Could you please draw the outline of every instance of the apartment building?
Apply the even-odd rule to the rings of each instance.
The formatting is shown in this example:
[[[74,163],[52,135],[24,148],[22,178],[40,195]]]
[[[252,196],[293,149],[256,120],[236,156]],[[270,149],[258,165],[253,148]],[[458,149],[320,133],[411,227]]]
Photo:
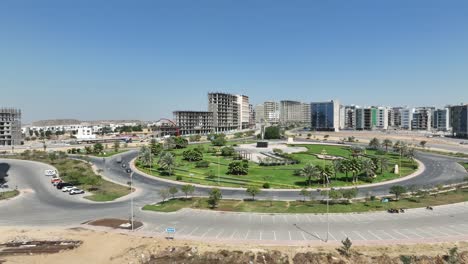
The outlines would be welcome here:
[[[257,123],[261,123],[265,122],[265,113],[264,106],[263,104],[259,104],[255,106],[255,122]]]
[[[339,131],[340,123],[340,106],[339,101],[334,100],[327,102],[314,102],[310,104],[311,114],[311,129],[315,131]]]
[[[181,135],[190,135],[199,134],[203,135],[211,133],[213,130],[213,113],[204,111],[174,111],[174,120],[178,128]]]
[[[374,107],[372,110],[373,114],[372,118],[373,124],[372,124],[374,128],[379,129],[387,130],[388,128],[388,108],[386,107]]]
[[[5,146],[22,145],[21,119],[21,110],[13,108],[0,108],[0,146]]]
[[[342,129],[347,129],[349,130],[356,129],[356,108],[358,108],[358,106],[352,105],[350,106],[344,106],[342,112],[343,110],[343,112],[340,118],[340,122],[342,123],[341,128]]]
[[[311,118],[310,104],[303,103],[296,101],[284,100],[280,102],[280,122],[282,125],[295,124],[310,124]]]
[[[450,121],[449,108],[445,108],[443,109],[438,109],[434,111],[433,116],[433,128],[438,131],[447,131],[451,130],[450,123]]]
[[[213,127],[216,132],[224,132],[236,130],[242,125],[240,115],[238,96],[226,93],[214,92],[216,93],[208,93],[208,112],[213,112]]]
[[[238,130],[247,129],[250,127],[250,108],[249,97],[245,95],[235,95],[237,96],[237,100],[239,112],[239,119]]]
[[[414,130],[424,130],[429,131],[433,128],[433,123],[432,119],[435,108],[433,107],[419,107],[414,110],[411,124],[411,129]]]
[[[450,118],[449,116],[450,121],[450,125],[452,128],[452,133],[454,137],[467,138],[468,138],[468,104],[463,105],[449,106],[449,110]]]
[[[254,128],[256,124],[256,114],[254,106],[251,103],[249,106],[249,128]]]
[[[275,124],[279,123],[280,115],[280,106],[278,102],[270,101],[266,101],[263,103],[264,109],[264,113],[265,121],[271,124]]]
[[[400,109],[400,129],[409,130],[413,129],[412,128],[412,122],[414,109],[405,107]]]

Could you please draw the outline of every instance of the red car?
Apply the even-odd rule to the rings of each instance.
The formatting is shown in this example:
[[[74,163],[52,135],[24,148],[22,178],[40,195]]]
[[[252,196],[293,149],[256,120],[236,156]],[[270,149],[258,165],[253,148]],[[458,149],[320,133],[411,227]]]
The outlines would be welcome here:
[[[55,183],[61,182],[61,179],[59,178],[52,178],[51,181],[52,184]]]

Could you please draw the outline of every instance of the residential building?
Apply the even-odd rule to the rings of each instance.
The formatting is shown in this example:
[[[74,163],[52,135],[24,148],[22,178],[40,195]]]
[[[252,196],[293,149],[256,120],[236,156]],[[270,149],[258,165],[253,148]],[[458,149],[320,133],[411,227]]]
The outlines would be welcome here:
[[[339,119],[340,111],[340,105],[338,101],[334,100],[327,102],[314,102],[310,104],[311,116],[311,129],[315,131],[339,131],[340,123]]]
[[[251,103],[249,106],[249,128],[254,128],[256,123],[256,114],[254,106]]]
[[[267,101],[263,103],[264,109],[264,113],[265,121],[271,124],[275,124],[279,123],[280,115],[280,107],[278,102],[271,101]]]
[[[199,134],[203,135],[211,133],[213,130],[213,112],[197,111],[174,111],[174,120],[179,130],[180,135],[190,135]]]
[[[372,110],[372,124],[373,128],[381,129],[385,130],[388,129],[388,108],[386,107],[373,107]]]
[[[297,124],[310,124],[311,117],[310,116],[310,104],[308,104],[296,101],[285,100],[280,102],[280,122],[282,125]]]
[[[208,93],[208,111],[213,113],[213,127],[215,132],[224,132],[231,131],[239,129],[241,123],[238,97],[239,96],[225,93],[214,92],[216,93]]]
[[[255,106],[255,122],[258,123],[262,123],[266,121],[265,117],[264,112],[265,114],[264,106],[263,104],[259,104]]]
[[[356,123],[356,130],[372,130],[373,128],[373,124],[372,120],[373,108],[369,107],[358,107],[355,109]]]
[[[443,109],[438,109],[434,111],[433,116],[433,128],[438,131],[448,131],[451,129],[450,125],[450,121],[449,108],[445,108]]]
[[[14,108],[0,108],[0,146],[8,146],[21,145],[23,141],[22,137],[21,122],[21,110]]]
[[[430,131],[433,126],[432,118],[434,113],[435,109],[434,107],[417,107],[413,113],[413,116],[411,124],[411,129],[414,130],[423,130]]]
[[[347,129],[351,130],[352,129],[356,129],[356,108],[360,108],[357,106],[352,105],[350,106],[344,106],[343,114],[342,129]],[[341,118],[340,121],[341,123]]]
[[[411,130],[412,126],[412,122],[414,109],[413,109],[405,107],[403,108],[401,108],[399,112],[400,114],[400,128],[406,130]]]
[[[84,139],[95,139],[96,137],[96,136],[93,132],[92,128],[90,127],[80,127],[79,129],[78,127],[77,133],[75,136],[77,140]]]
[[[240,130],[244,129],[248,129],[250,125],[250,108],[249,97],[245,95],[237,95],[237,99],[239,114],[239,118],[238,129]]]
[[[388,109],[388,127],[393,129],[400,128],[401,124],[401,110],[404,108],[400,107],[393,107]]]
[[[449,106],[450,120],[450,124],[452,128],[452,133],[454,137],[467,138],[468,138],[468,104],[463,105]]]

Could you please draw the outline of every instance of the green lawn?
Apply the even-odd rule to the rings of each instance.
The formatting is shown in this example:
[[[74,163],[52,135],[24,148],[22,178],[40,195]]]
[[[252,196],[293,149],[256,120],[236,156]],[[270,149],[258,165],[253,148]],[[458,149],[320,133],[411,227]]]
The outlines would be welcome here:
[[[0,192],[0,200],[8,199],[16,196],[19,194],[19,191],[15,190],[12,191]]]
[[[468,162],[459,162],[459,164],[461,164],[468,172]]]
[[[404,198],[397,201],[392,201],[388,203],[382,203],[379,201],[355,202],[350,204],[331,204],[329,208],[331,213],[342,213],[361,212],[380,211],[387,210],[391,208],[423,208],[429,206],[434,206],[468,201],[468,189],[462,189],[433,196],[429,196],[418,198]],[[221,200],[218,207],[213,210],[220,211],[245,212],[274,213],[326,213],[326,205],[318,201],[294,201],[290,202],[284,201],[261,201]],[[207,202],[207,198],[193,198],[191,199],[178,199],[170,200],[160,204],[143,206],[143,210],[162,212],[174,212],[183,208],[202,209],[211,210]]]
[[[315,145],[295,145],[307,148],[307,152],[292,154],[293,157],[301,161],[299,164],[278,166],[261,166],[253,162],[249,162],[249,171],[248,175],[240,176],[227,174],[228,170],[228,166],[232,159],[223,157],[219,157],[212,151],[213,147],[209,143],[197,145],[191,145],[184,149],[173,150],[172,153],[176,155],[176,161],[177,165],[173,175],[169,176],[165,176],[164,172],[158,169],[157,158],[153,164],[152,169],[145,167],[139,161],[135,162],[138,168],[149,174],[167,179],[176,180],[178,176],[185,182],[216,186],[218,186],[218,179],[221,186],[234,187],[243,187],[251,185],[255,185],[261,187],[265,182],[269,182],[271,188],[302,188],[307,186],[305,178],[294,175],[294,171],[302,169],[306,164],[311,163],[315,165],[320,165],[331,164],[331,161],[322,160],[317,158],[314,154],[319,154],[325,151],[329,155],[338,156],[346,158],[350,158],[350,152],[347,147],[343,146]],[[380,169],[376,178],[372,182],[381,182],[400,177],[391,172],[395,164],[399,164],[400,160],[399,155],[391,153],[383,153],[371,150],[366,150],[366,156],[386,156],[389,161],[389,168],[380,175]],[[183,160],[182,154],[185,150],[198,147],[201,146],[205,149],[203,159],[210,162],[209,168],[196,168],[196,162],[190,162]],[[337,173],[336,177],[332,178],[331,186],[335,187],[348,186],[352,185],[351,180],[351,175],[347,176],[343,173]],[[416,163],[404,158],[402,161],[401,176],[405,176],[411,174],[416,170]],[[370,182],[362,180],[363,176],[357,184],[365,184]],[[322,187],[321,183],[315,182],[312,187]],[[208,177],[210,170],[214,177]],[[230,142],[231,145],[236,143]]]
[[[17,156],[15,158],[27,160],[33,160],[49,164],[57,168],[61,179],[66,182],[70,182],[82,189],[92,194],[84,197],[84,198],[94,201],[98,201],[102,202],[107,201],[111,201],[130,193],[130,189],[126,186],[119,185],[105,180],[100,176],[95,174],[90,164],[80,160],[73,159],[69,159],[65,156],[57,155],[52,161],[49,155],[43,152],[38,151],[34,152],[27,152]]]

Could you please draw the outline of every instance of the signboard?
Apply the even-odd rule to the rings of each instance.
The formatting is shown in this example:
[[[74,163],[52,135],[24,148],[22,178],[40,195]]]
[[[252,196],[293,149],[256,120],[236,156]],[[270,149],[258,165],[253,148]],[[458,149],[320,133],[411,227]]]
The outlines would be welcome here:
[[[45,175],[46,176],[56,176],[57,174],[56,170],[46,170],[44,171]]]
[[[167,228],[166,229],[166,233],[168,233],[172,234],[176,232],[176,229],[171,227]]]

